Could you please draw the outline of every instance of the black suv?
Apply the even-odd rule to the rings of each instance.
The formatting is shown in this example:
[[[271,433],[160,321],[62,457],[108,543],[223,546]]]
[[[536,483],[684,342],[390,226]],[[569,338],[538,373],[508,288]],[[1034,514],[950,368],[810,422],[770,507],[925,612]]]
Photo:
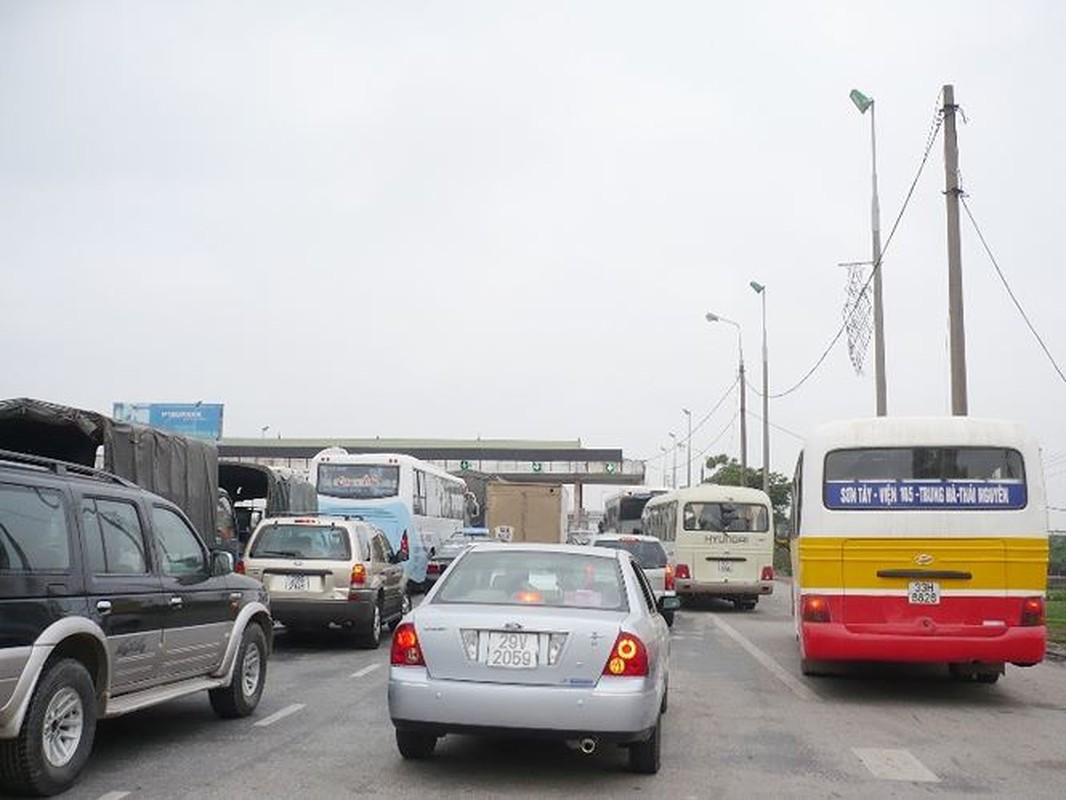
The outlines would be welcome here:
[[[21,793],[54,794],[71,786],[91,752],[97,719],[115,716],[206,689],[212,706],[222,718],[252,714],[262,694],[273,629],[266,593],[259,581],[233,573],[233,556],[228,552],[208,550],[183,513],[173,504],[114,475],[73,464],[0,450],[0,788]]]

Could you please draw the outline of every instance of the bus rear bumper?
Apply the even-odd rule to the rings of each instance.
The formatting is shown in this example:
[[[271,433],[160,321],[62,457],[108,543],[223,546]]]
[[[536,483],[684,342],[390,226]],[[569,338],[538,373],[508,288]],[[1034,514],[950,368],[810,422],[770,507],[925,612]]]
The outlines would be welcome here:
[[[763,595],[773,594],[773,581],[737,582],[727,583],[695,580],[691,579],[675,579],[675,591],[680,596],[729,597]]]
[[[1024,666],[1039,663],[1044,659],[1046,648],[1046,630],[1044,626],[1012,627],[994,636],[936,635],[935,631],[925,634],[854,632],[841,623],[804,623],[801,630],[803,658],[820,661],[874,661],[924,663],[1005,662]]]

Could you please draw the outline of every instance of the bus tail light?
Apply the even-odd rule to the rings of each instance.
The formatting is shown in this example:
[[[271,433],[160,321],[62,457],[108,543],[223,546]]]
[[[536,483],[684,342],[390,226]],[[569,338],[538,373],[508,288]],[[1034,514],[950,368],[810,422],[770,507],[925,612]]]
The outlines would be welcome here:
[[[1022,603],[1022,611],[1020,624],[1023,626],[1037,626],[1044,625],[1046,621],[1045,602],[1043,597],[1030,597],[1024,599]]]
[[[674,571],[674,577],[677,579],[690,579],[690,567],[686,564],[678,564]]]
[[[667,563],[665,568],[664,585],[664,589],[667,591],[671,591],[675,590],[675,574],[673,565]]]
[[[391,650],[390,663],[396,666],[425,666],[424,658],[413,622],[400,623],[393,633]]]
[[[614,676],[639,677],[648,675],[648,660],[646,648],[640,638],[634,634],[622,631],[618,636],[602,672],[603,675]]]
[[[772,566],[764,566],[761,572],[761,576],[760,580],[765,581],[774,581],[774,571]]]
[[[826,597],[819,595],[805,595],[802,597],[801,614],[802,620],[806,622],[830,622],[830,612],[829,603]]]
[[[410,554],[408,538],[408,534],[406,530],[404,530],[401,537],[399,549],[399,552],[403,554],[405,557],[409,558]]]

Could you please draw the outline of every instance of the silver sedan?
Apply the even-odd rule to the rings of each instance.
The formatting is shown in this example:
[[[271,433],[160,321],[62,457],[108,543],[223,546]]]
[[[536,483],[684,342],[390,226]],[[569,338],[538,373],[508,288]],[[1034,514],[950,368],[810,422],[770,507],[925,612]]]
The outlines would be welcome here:
[[[667,708],[669,633],[661,612],[676,607],[677,597],[655,598],[654,592],[628,552],[583,546],[519,544],[478,544],[463,552],[418,608],[407,615],[393,634],[388,700],[399,751],[405,759],[430,757],[438,738],[449,733],[543,737],[565,740],[589,754],[604,742],[628,747],[631,770],[651,774],[659,770],[661,715]]]

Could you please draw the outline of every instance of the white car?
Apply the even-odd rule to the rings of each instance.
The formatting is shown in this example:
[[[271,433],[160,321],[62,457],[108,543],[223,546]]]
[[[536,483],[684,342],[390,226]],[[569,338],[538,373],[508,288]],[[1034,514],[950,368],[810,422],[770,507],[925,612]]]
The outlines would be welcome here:
[[[429,758],[439,737],[451,733],[493,736],[532,736],[565,740],[588,754],[603,742],[628,747],[630,769],[646,774],[659,771],[661,716],[667,705],[669,632],[661,611],[676,608],[677,597],[665,597],[657,602],[647,579],[627,552],[585,546],[514,543],[474,545],[461,553],[419,606],[405,617],[393,634],[387,699],[399,751],[404,758]]]
[[[592,541],[593,546],[621,549],[630,552],[649,580],[657,598],[668,595],[675,596],[674,569],[660,540],[653,536],[634,534],[598,534]],[[671,610],[664,610],[663,615],[668,625],[672,626],[675,613]]]

